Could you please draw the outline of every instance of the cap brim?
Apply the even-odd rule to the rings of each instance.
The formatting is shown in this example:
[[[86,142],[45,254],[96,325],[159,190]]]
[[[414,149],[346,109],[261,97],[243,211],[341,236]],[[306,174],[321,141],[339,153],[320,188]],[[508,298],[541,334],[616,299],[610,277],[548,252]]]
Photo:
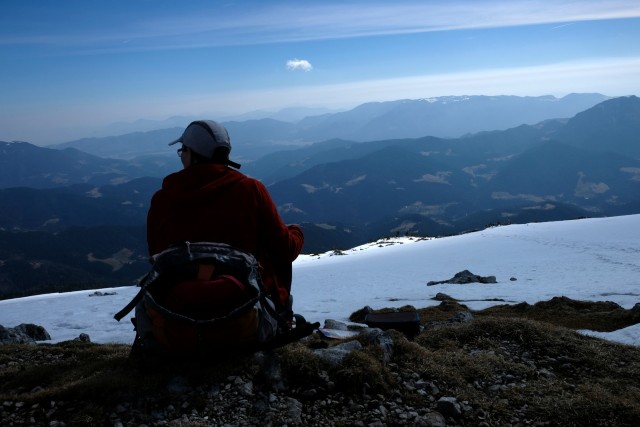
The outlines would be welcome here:
[[[173,145],[177,143],[182,142],[182,135],[181,137],[169,143],[168,145]]]
[[[231,166],[236,169],[240,169],[241,167],[241,165],[240,164],[230,160],[227,160],[227,164],[230,166]]]

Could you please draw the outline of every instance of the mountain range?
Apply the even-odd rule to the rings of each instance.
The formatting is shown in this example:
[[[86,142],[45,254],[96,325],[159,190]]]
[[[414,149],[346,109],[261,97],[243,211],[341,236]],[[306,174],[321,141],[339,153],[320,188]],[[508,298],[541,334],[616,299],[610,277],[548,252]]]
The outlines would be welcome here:
[[[265,155],[244,163],[242,170],[266,183],[285,221],[303,224],[306,233],[305,254],[350,247],[384,236],[404,234],[438,236],[456,234],[497,224],[535,222],[636,213],[640,212],[640,98],[631,96],[604,100],[570,117],[551,118],[502,130],[487,130],[450,139],[431,135],[361,141],[334,137],[307,145],[266,144]],[[108,149],[103,149],[104,157],[90,154],[97,140],[86,140],[86,152],[77,140],[74,147],[37,147],[26,142],[0,143],[0,281],[0,297],[23,295],[48,289],[96,287],[132,283],[148,269],[144,229],[149,200],[161,184],[161,177],[178,169],[179,161],[165,144],[169,137],[159,144],[172,155],[149,153],[144,143],[137,147],[134,136],[127,136],[130,159],[108,157]],[[398,101],[384,107],[389,112],[415,102]],[[249,121],[244,128],[245,136],[253,132],[259,121]],[[474,115],[459,115],[457,122],[476,123]],[[386,124],[402,127],[402,119],[394,122],[388,114]],[[594,95],[574,96],[561,99],[594,99]],[[234,127],[243,125],[239,122],[227,127],[235,142]],[[365,105],[362,110],[375,110],[379,105]],[[337,122],[340,113],[324,119]],[[489,97],[473,100],[481,106]],[[417,100],[414,105],[424,106],[425,100]],[[309,118],[297,123],[316,121],[320,119]],[[549,97],[549,105],[558,103]]]
[[[284,208],[283,215],[288,221],[303,222],[336,221],[369,225],[375,229],[378,220],[394,225],[389,231],[409,232],[426,231],[431,235],[456,233],[488,223],[510,221],[561,219],[566,216],[597,216],[636,212],[640,196],[640,100],[636,96],[608,100],[567,120],[550,120],[534,125],[524,125],[504,131],[484,132],[455,139],[444,139],[431,137],[363,143],[332,141],[268,156],[253,163],[249,169],[271,185],[270,189]],[[273,172],[266,176],[269,164]]]
[[[609,98],[600,94],[572,94],[559,98],[551,96],[531,97],[503,96],[452,96],[423,99],[365,103],[345,112],[310,115],[300,118],[304,113],[313,113],[317,110],[302,109],[297,115],[292,108],[268,116],[248,115],[249,119],[242,120],[220,119],[227,128],[232,138],[234,156],[240,161],[253,161],[271,152],[336,138],[362,142],[366,141],[431,136],[446,138],[455,138],[471,133],[490,130],[502,130],[524,124],[534,124],[547,119],[570,117]],[[112,137],[86,138],[50,146],[54,148],[75,148],[97,156],[124,159],[168,153],[166,144],[177,138],[191,119],[184,117],[155,123],[155,129],[150,122],[137,123],[138,127],[145,130]]]

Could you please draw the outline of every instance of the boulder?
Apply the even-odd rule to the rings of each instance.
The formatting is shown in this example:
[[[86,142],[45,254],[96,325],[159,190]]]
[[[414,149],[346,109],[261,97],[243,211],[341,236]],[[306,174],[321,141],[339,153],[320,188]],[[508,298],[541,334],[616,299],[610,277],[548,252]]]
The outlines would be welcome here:
[[[52,340],[49,334],[43,326],[32,324],[21,324],[13,328],[6,328],[0,324],[0,344],[34,344],[38,341]]]
[[[431,286],[441,284],[460,284],[479,283],[488,284],[493,283],[497,283],[496,276],[481,276],[474,274],[467,270],[463,270],[463,271],[456,273],[453,278],[447,280],[441,281],[429,281],[426,286]]]
[[[362,343],[361,345],[359,341],[353,340],[355,341],[349,341],[329,348],[319,349],[314,350],[315,355],[319,357],[322,361],[326,362],[329,366],[334,366],[340,363],[344,357],[353,351],[363,349]]]

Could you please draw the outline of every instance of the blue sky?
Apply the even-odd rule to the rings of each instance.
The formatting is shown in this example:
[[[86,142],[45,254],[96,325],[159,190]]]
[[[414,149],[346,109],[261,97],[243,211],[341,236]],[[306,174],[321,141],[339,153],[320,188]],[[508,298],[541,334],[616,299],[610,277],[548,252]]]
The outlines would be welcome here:
[[[189,1],[113,0],[109,2],[26,0],[3,2],[0,24],[0,140],[23,140],[42,145],[87,136],[112,122],[131,122],[142,118],[159,120],[178,115],[198,115],[214,118],[261,109],[274,110],[291,106],[317,106],[346,109],[364,102],[452,95],[563,95],[573,92],[598,92],[609,96],[640,94],[640,2],[636,0],[422,1]]]

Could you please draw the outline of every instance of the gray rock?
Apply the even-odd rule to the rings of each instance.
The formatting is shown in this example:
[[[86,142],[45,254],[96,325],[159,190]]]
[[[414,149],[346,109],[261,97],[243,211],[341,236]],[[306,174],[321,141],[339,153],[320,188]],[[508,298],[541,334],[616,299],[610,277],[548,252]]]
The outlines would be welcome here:
[[[35,344],[36,341],[40,341],[51,340],[51,337],[44,327],[32,324],[21,324],[13,328],[6,328],[0,325],[0,344]]]
[[[443,415],[437,412],[429,412],[423,418],[426,426],[433,427],[445,427],[446,425],[446,421]]]
[[[91,294],[87,295],[90,297],[94,297],[109,296],[117,295],[117,292],[108,292],[96,291]]]
[[[347,324],[331,319],[326,319],[324,323],[324,328],[337,330],[341,330],[345,331],[349,329],[348,328]]]
[[[431,286],[441,284],[458,284],[481,283],[485,284],[492,283],[497,283],[496,276],[481,276],[474,274],[467,270],[463,270],[463,271],[456,273],[453,278],[443,281],[429,281],[426,286]]]
[[[441,397],[437,402],[437,409],[440,413],[446,417],[459,418],[462,414],[462,409],[460,405],[455,397]]]
[[[73,340],[82,342],[89,343],[91,342],[90,336],[89,335],[85,333],[81,333],[78,337]]]
[[[538,371],[538,373],[539,375],[545,378],[551,379],[556,377],[556,375],[552,372],[547,369],[543,368]]]
[[[447,319],[431,321],[427,323],[426,327],[431,328],[443,326],[450,325],[458,323],[463,323],[473,321],[474,317],[472,313],[468,311],[458,312],[453,316]],[[444,301],[441,305],[446,303]]]
[[[252,361],[260,367],[260,375],[262,380],[269,385],[272,390],[277,391],[282,391],[287,389],[282,373],[280,361],[274,353],[261,351],[254,354]]]
[[[383,361],[386,363],[390,361],[393,355],[394,347],[393,339],[385,332],[378,328],[366,328],[361,332],[360,336],[367,340],[368,342],[373,344],[377,346],[382,350],[383,356]]]
[[[302,412],[302,403],[297,400],[293,398],[286,398],[287,412],[289,420],[293,423],[298,425],[302,423],[302,418],[301,420]]]
[[[4,326],[0,325],[0,343],[5,343],[5,341],[8,341],[11,337],[10,331],[6,328]]]
[[[472,321],[474,317],[472,313],[468,311],[464,311],[466,312],[459,312],[452,318],[452,322],[455,323],[463,323]]]
[[[38,325],[32,324],[21,324],[13,328],[17,331],[20,332],[29,337],[35,341],[51,340],[50,334],[46,331],[44,327]]]
[[[455,300],[455,299],[448,295],[444,293],[438,292],[435,297],[433,297],[434,300],[439,301],[451,301]]]
[[[314,354],[320,358],[323,361],[332,366],[339,364],[344,358],[346,356],[353,351],[357,350],[362,349],[362,344],[358,341],[355,340],[347,342],[328,348],[322,349],[318,349],[314,350]]]
[[[248,381],[240,385],[239,389],[239,393],[241,396],[248,397],[252,397],[254,393],[254,386],[252,382]]]

